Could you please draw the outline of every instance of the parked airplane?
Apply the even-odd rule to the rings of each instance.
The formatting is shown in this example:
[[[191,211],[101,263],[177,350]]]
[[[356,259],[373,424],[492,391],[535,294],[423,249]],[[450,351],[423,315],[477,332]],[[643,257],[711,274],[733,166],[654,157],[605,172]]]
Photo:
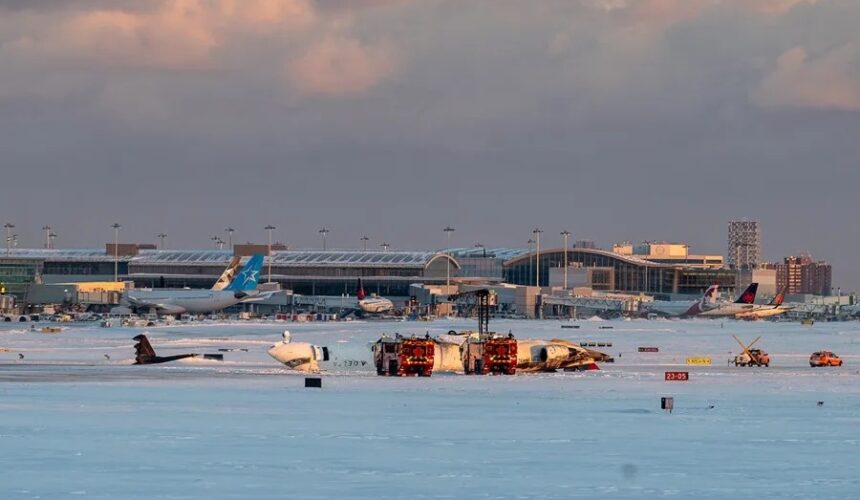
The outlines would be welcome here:
[[[748,312],[763,307],[754,303],[758,287],[758,283],[751,283],[745,291],[740,295],[738,299],[733,302],[725,302],[716,304],[706,310],[701,312],[699,316],[708,317],[734,317],[741,313]]]
[[[258,281],[263,262],[263,255],[253,255],[227,287],[221,290],[132,290],[126,293],[126,299],[134,308],[150,309],[162,314],[205,313],[218,311],[245,301],[258,299],[261,295],[257,288]]]
[[[740,312],[734,316],[738,319],[761,319],[781,315],[795,308],[792,306],[784,306],[783,304],[785,296],[785,288],[773,298],[769,304],[762,306],[757,306],[752,310]]]
[[[382,314],[390,311],[393,309],[394,305],[391,300],[375,296],[367,297],[360,278],[359,277],[357,295],[359,309],[364,312],[370,314]]]
[[[709,287],[700,299],[693,301],[655,301],[643,303],[641,307],[642,311],[647,314],[656,314],[660,316],[673,317],[689,317],[696,316],[716,304],[716,298],[719,285],[715,284]]]

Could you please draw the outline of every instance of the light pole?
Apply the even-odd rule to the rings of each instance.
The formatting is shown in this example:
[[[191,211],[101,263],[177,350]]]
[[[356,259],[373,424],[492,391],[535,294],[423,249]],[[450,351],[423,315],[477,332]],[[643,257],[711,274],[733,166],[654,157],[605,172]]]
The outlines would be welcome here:
[[[49,247],[52,249],[55,248],[55,244],[54,241],[57,236],[57,234],[53,232],[50,232],[49,236],[48,234],[50,245],[49,243]]]
[[[533,231],[535,238],[536,257],[535,266],[535,277],[536,279],[535,286],[540,286],[539,280],[540,276],[540,266],[539,262],[540,254],[540,235],[543,231],[536,227]]]
[[[446,226],[443,230],[446,234],[447,242],[446,251],[445,249],[446,257],[446,293],[449,293],[448,289],[450,286],[450,242],[451,234],[456,230],[450,226]]]
[[[382,242],[380,246],[383,248],[383,252],[387,252],[390,247],[390,244],[386,242]]]
[[[162,232],[157,235],[157,236],[160,240],[160,249],[164,251],[165,246],[165,242],[168,235],[167,234]]]
[[[531,256],[533,252],[533,246],[535,242],[535,240],[530,238],[527,243],[528,243],[529,247],[529,259],[528,272],[525,280],[526,282],[530,280],[530,277],[533,270],[532,258]]]
[[[323,247],[323,251],[327,251],[327,235],[330,231],[330,229],[329,229],[324,226],[318,231],[322,236]]]
[[[367,245],[370,238],[365,235],[360,238],[363,244],[363,251],[366,252],[367,250]]]
[[[212,241],[213,241],[217,249],[219,246],[220,238],[217,236],[213,236],[209,239]]]
[[[111,226],[114,230],[115,235],[114,242],[114,281],[118,283],[118,238],[119,230],[121,229],[121,225],[119,223],[115,223]]]
[[[568,241],[571,234],[568,230],[565,230],[560,233],[563,237],[564,241],[564,257],[563,261],[564,269],[564,277],[563,286],[564,290],[568,290]]]
[[[483,258],[486,258],[487,254],[485,245],[481,243],[477,243],[473,246],[476,248],[477,248],[481,249]]]
[[[272,231],[276,229],[276,227],[272,225],[268,225],[264,228],[268,233],[268,282],[271,283],[272,263],[271,251],[272,243]]]
[[[48,225],[44,225],[42,229],[45,233],[45,248],[48,249],[50,248],[51,239],[50,236],[52,228]]]
[[[10,252],[10,248],[12,240],[11,230],[16,227],[12,223],[7,222],[4,226],[6,234],[6,251],[7,257]]]
[[[235,230],[231,227],[227,227],[225,231],[227,235],[227,242],[228,248],[232,250],[233,246],[233,234]]]

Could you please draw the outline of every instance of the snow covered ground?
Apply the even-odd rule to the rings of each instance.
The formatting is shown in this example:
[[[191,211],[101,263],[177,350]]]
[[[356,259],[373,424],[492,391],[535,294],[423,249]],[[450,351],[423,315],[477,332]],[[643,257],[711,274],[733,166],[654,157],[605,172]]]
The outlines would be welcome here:
[[[556,338],[613,343],[603,350],[617,358],[598,372],[486,377],[435,374],[431,379],[399,379],[341,373],[324,375],[323,390],[303,388],[304,376],[282,368],[265,353],[287,328],[296,340],[320,344],[372,342],[382,333],[436,334],[473,327],[474,321],[442,321],[427,323],[360,322],[319,324],[200,324],[140,329],[78,325],[58,334],[41,334],[18,324],[0,326],[0,380],[0,498],[483,498],[660,497],[857,498],[860,487],[860,323],[799,324],[708,320],[577,322],[581,329],[563,329],[558,321],[492,321],[495,331],[512,331],[520,338]],[[224,363],[197,360],[152,366],[133,366],[132,336],[146,331],[159,354],[245,349],[225,352]],[[731,333],[748,342],[762,334],[760,345],[772,355],[771,368],[735,368],[726,362],[739,349]],[[811,351],[832,349],[846,361],[842,368],[811,369],[806,362]],[[690,382],[664,382],[664,370],[689,370]],[[659,410],[660,396],[674,396],[676,409],[671,415]],[[685,366],[686,357],[712,357],[713,366]],[[660,353],[637,353],[638,346],[659,346]]]

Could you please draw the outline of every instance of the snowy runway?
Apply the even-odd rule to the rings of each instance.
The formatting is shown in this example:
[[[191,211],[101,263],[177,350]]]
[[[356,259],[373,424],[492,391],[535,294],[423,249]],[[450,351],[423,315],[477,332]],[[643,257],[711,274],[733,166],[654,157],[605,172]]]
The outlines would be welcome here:
[[[265,354],[286,327],[295,339],[321,343],[372,341],[384,331],[433,335],[473,326],[471,322],[438,321],[431,323],[350,323],[295,325],[185,325],[147,330],[159,355],[246,347],[248,351],[225,352],[225,362],[178,363],[158,366],[128,366],[133,357],[130,339],[142,329],[76,327],[55,336],[0,328],[0,378],[0,497],[5,498],[430,498],[632,498],[675,497],[856,498],[860,445],[860,323],[814,325],[704,321],[642,321],[580,322],[580,330],[561,329],[558,322],[496,321],[490,325],[498,331],[512,330],[517,336],[611,342],[616,363],[599,372],[486,377],[435,374],[431,379],[398,379],[338,374],[324,376],[324,389],[304,389],[303,376],[288,372]],[[761,346],[772,354],[772,368],[728,368],[725,361],[738,350],[731,333],[749,341],[762,334]],[[838,369],[810,369],[806,361],[811,351],[827,348],[841,355],[846,365]],[[690,382],[664,382],[665,370],[688,370]],[[674,396],[676,410],[670,415],[659,410],[660,396]],[[711,356],[714,366],[685,366],[686,357]],[[637,353],[637,346],[659,346],[660,353]]]

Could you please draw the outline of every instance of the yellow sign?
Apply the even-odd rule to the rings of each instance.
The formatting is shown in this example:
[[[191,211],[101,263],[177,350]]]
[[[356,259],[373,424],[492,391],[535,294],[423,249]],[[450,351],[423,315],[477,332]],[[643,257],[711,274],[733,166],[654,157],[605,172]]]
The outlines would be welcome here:
[[[711,357],[700,357],[698,358],[686,358],[686,365],[711,365]]]

